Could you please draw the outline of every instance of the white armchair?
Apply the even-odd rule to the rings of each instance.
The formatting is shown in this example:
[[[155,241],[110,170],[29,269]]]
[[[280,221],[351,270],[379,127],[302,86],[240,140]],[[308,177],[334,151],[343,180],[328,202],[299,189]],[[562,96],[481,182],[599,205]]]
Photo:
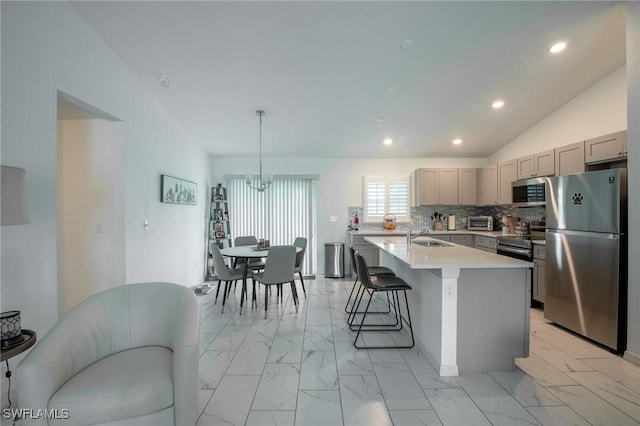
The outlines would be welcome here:
[[[199,338],[199,317],[196,297],[191,289],[176,284],[164,283],[142,283],[121,286],[104,291],[86,299],[71,310],[40,340],[16,368],[18,400],[20,408],[36,410],[46,409],[69,414],[67,419],[23,418],[22,425],[194,425],[196,420]]]

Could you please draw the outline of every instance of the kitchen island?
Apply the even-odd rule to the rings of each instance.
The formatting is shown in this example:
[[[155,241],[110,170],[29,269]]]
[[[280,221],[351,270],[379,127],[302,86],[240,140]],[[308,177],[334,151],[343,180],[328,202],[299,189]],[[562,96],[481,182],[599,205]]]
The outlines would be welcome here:
[[[425,241],[438,241],[428,237],[419,237],[408,245],[406,237],[387,236],[383,237],[365,237],[366,241],[380,248],[380,264],[394,270],[396,274],[412,286],[409,296],[409,305],[417,344],[442,376],[455,376],[461,373],[513,370],[514,358],[527,357],[529,350],[529,309],[531,301],[531,263],[451,243],[438,246],[423,246]]]

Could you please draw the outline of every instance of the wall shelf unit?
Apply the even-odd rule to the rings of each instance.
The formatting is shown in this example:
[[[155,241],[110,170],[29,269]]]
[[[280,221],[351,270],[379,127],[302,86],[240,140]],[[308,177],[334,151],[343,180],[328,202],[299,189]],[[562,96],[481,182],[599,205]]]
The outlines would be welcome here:
[[[207,280],[213,280],[215,277],[212,255],[212,245],[216,245],[220,248],[230,247],[232,239],[230,232],[230,225],[227,193],[227,189],[220,184],[211,188],[210,205],[210,213],[208,227],[207,269],[206,274]]]

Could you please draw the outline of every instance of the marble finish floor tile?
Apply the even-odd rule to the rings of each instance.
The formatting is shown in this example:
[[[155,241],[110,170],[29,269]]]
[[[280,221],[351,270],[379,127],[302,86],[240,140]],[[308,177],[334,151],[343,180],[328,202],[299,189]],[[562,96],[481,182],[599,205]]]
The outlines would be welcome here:
[[[583,386],[555,386],[548,388],[550,392],[591,424],[593,425],[612,426],[637,426],[638,422],[625,414]]]
[[[295,313],[289,288],[284,289],[284,304],[277,305],[273,293],[269,300],[268,319],[263,318],[264,287],[256,310],[248,308],[238,314],[240,291],[231,292],[225,313],[221,314],[221,300],[214,304],[215,292],[198,297],[200,323],[199,373],[201,389],[197,393],[198,425],[238,424],[321,425],[520,425],[640,425],[640,368],[545,320],[541,310],[531,309],[531,357],[516,360],[516,371],[446,377],[440,377],[418,346],[408,349],[356,350],[352,344],[356,333],[348,329],[344,309],[353,279],[324,279],[306,280],[308,298],[301,298],[299,313]],[[384,342],[391,344],[407,337],[406,333],[365,333],[367,342]]]
[[[333,331],[331,325],[309,325],[305,327],[304,345],[303,348],[305,351],[312,350],[334,350]]]
[[[245,341],[240,347],[227,370],[226,374],[257,375],[261,375],[263,371],[269,355],[270,354],[271,346],[270,342],[250,341]]]
[[[200,380],[199,389],[215,389],[231,363],[236,353],[235,351],[205,351],[199,360],[199,376]]]
[[[563,403],[551,394],[551,393],[529,376],[519,370],[514,372],[494,372],[490,374],[504,389],[524,407],[563,405]]]
[[[385,400],[387,406],[389,410],[422,410],[431,409],[431,406],[417,381],[406,363],[375,363],[373,367]]]
[[[446,389],[426,389],[425,393],[434,410],[444,425],[459,425],[488,426],[492,424],[489,421],[466,393],[461,388],[448,388]]]
[[[334,351],[304,351],[302,358],[300,377],[299,389],[304,390],[338,390],[338,373]]]
[[[515,362],[516,366],[533,378],[539,383],[544,386],[576,385],[578,383],[558,370],[554,367],[535,355],[531,354],[528,358],[518,358]]]
[[[640,394],[632,391],[611,379],[598,372],[578,372],[574,373],[567,373],[567,375],[583,386],[591,391],[610,404],[634,419],[640,424]]]
[[[252,410],[295,410],[297,398],[300,369],[299,365],[295,364],[267,364],[261,377],[260,381],[252,406]]]
[[[391,425],[392,423],[381,391],[375,376],[342,376],[340,379],[340,394],[345,425],[360,425],[364,426],[375,425]]]
[[[442,423],[435,412],[432,410],[390,410],[389,412],[394,426],[442,426]]]
[[[606,359],[586,359],[582,361],[599,372],[629,389],[637,394],[640,394],[640,367],[631,364],[625,361]]]
[[[470,374],[458,378],[458,382],[462,388],[489,420],[492,425],[499,426],[534,425],[539,425],[538,421],[521,405],[510,395],[488,374]]]
[[[295,411],[250,411],[245,426],[293,426],[295,419]]]
[[[536,418],[541,425],[546,426],[592,426],[586,420],[568,407],[564,406],[553,406],[549,407],[527,407],[528,411]]]
[[[302,335],[299,340],[296,336],[290,337],[286,337],[276,336],[272,344],[271,349],[267,361],[269,363],[300,363],[302,355],[303,346]]]
[[[197,426],[224,425],[239,425],[244,424],[250,409],[253,396],[256,391],[260,377],[258,376],[243,376],[227,375],[223,379],[211,398],[204,411],[197,422]]]
[[[340,399],[340,392],[328,390],[300,390],[298,394],[298,400],[295,424],[302,426],[319,426],[332,425],[339,426],[343,425],[342,410]]]
[[[361,351],[356,349],[351,342],[335,342],[336,361],[339,375],[374,375],[373,366],[367,353],[367,351]]]

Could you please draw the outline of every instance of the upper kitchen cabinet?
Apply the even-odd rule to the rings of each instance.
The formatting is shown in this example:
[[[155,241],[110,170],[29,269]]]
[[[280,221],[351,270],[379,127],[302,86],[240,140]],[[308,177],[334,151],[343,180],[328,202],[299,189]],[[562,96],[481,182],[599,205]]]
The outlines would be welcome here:
[[[458,205],[458,168],[424,168],[416,170],[416,200],[418,205]]]
[[[538,153],[517,159],[517,179],[527,179],[532,177],[547,176],[553,176],[555,173],[555,154],[553,149]]]
[[[497,204],[512,204],[512,182],[517,181],[517,160],[512,160],[510,161],[502,162],[498,164],[498,200]]]
[[[627,138],[626,131],[622,131],[585,141],[585,163],[591,163],[614,160],[624,159],[627,155]]]
[[[460,168],[458,171],[458,205],[474,205],[478,204],[478,170],[475,168]]]
[[[555,175],[559,176],[577,173],[581,173],[585,171],[585,145],[584,140],[580,142],[560,147],[555,149]]]
[[[485,167],[481,173],[483,177],[482,182],[479,186],[482,191],[481,203],[487,205],[498,204],[498,164],[494,164]]]

